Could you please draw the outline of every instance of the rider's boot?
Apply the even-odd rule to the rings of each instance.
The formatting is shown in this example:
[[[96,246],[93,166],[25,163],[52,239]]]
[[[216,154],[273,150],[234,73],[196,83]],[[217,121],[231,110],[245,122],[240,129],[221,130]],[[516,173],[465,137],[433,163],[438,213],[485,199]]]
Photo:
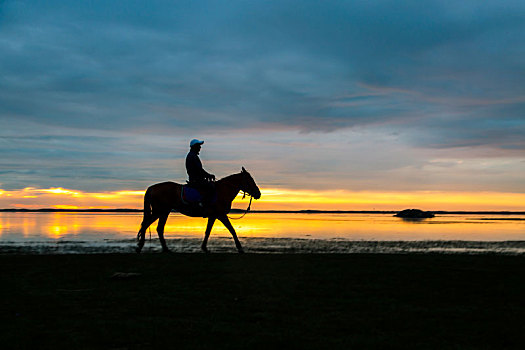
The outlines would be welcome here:
[[[204,218],[208,217],[209,209],[209,204],[204,200],[198,203],[198,204],[200,211],[201,216]]]

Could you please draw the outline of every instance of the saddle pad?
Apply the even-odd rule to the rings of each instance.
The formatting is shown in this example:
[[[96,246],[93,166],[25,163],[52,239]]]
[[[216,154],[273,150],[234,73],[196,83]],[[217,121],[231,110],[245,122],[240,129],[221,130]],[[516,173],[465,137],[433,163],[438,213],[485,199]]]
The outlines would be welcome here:
[[[182,200],[188,203],[194,203],[202,201],[202,197],[197,189],[191,187],[185,186],[183,186],[182,191]]]

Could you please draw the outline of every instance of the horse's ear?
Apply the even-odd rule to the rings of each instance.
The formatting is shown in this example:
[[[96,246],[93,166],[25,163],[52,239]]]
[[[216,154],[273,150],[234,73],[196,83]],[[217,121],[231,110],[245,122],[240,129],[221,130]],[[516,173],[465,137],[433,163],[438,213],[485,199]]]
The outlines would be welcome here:
[[[243,166],[242,168],[242,172],[246,172],[245,168]]]

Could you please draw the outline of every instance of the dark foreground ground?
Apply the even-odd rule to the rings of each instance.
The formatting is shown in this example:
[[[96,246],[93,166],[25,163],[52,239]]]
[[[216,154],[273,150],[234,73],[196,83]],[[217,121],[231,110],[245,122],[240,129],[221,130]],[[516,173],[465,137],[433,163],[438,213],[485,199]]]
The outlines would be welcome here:
[[[378,255],[356,254],[336,255],[297,254],[293,255],[177,254],[141,254],[0,256],[0,348],[119,348],[251,349],[256,348],[310,348],[324,349],[377,348],[488,349],[523,348],[525,339],[525,257],[493,255]],[[139,273],[139,276],[123,276],[111,278],[116,272]]]

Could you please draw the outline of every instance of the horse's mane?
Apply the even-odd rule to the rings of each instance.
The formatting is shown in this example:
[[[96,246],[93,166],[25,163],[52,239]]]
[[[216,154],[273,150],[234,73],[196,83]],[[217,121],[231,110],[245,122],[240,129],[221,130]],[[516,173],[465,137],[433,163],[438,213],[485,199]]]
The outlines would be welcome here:
[[[219,182],[229,182],[234,179],[233,178],[238,176],[242,174],[243,173],[234,173],[236,174],[232,174],[218,180],[216,181]]]

